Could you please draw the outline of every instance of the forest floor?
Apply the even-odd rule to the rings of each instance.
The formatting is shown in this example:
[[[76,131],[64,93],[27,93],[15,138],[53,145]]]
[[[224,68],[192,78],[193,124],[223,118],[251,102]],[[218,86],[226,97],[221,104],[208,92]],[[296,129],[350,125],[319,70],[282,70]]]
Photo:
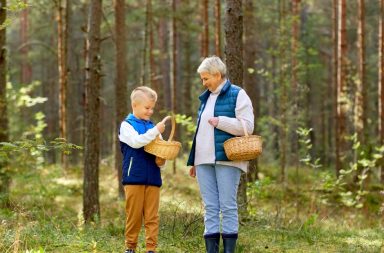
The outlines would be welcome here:
[[[12,207],[8,209],[0,209],[0,252],[120,252],[124,252],[124,201],[117,197],[117,185],[116,174],[108,161],[102,163],[100,174],[100,192],[101,218],[99,222],[85,226],[82,217],[82,172],[80,168],[71,168],[65,172],[59,166],[48,166],[37,169],[26,170],[13,177],[11,197]],[[311,179],[301,178],[300,187],[293,185],[284,186],[264,175],[264,179],[254,186],[249,196],[249,216],[241,222],[237,252],[252,253],[267,252],[371,252],[384,253],[383,215],[371,214],[366,210],[352,210],[334,206],[318,205],[317,195],[312,193]],[[203,231],[203,210],[196,180],[189,177],[183,162],[179,161],[176,175],[172,174],[171,163],[163,172],[163,185],[161,193],[159,248],[158,253],[204,252]],[[144,234],[142,230],[138,252],[144,252]],[[273,170],[264,168],[267,172]]]

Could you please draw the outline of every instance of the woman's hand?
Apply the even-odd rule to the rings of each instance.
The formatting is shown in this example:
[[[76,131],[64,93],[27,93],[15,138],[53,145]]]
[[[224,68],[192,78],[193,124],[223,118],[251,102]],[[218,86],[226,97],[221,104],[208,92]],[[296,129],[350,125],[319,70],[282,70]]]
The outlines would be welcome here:
[[[219,122],[219,118],[218,117],[214,117],[208,120],[209,125],[210,123],[213,127],[217,127],[217,126]]]
[[[192,166],[189,171],[189,175],[194,178],[196,177],[196,171],[195,166]]]

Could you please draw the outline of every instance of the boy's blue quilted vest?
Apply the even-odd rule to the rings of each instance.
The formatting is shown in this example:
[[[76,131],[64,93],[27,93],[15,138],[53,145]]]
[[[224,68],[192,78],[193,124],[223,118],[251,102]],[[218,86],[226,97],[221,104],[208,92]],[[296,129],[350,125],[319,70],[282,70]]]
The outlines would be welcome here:
[[[155,162],[155,156],[144,151],[144,147],[136,149],[131,147],[125,143],[120,142],[121,151],[123,155],[123,163],[122,168],[123,172],[122,177],[122,185],[149,185],[161,187],[162,183],[160,169]],[[133,114],[129,114],[126,118],[125,121],[132,125],[135,130],[140,134],[144,134],[150,129],[154,127],[153,123],[150,121],[143,120],[136,118]]]
[[[231,117],[232,118],[237,118],[235,113],[237,97],[239,92],[241,88],[235,85],[231,84],[228,79],[220,92],[216,101],[214,111],[214,117],[223,116]],[[214,130],[215,148],[215,161],[229,161],[224,151],[223,143],[230,138],[235,137],[228,133],[215,128]],[[195,156],[196,136],[197,132],[199,131],[199,127],[201,115],[204,110],[207,101],[211,93],[209,90],[207,90],[199,96],[201,103],[198,112],[198,120],[197,127],[193,141],[193,142],[187,165],[194,165]]]

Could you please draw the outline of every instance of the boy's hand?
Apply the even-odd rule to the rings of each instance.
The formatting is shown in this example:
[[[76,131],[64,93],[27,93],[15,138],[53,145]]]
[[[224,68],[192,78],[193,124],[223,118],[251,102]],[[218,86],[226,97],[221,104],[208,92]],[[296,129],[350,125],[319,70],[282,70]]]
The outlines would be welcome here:
[[[194,178],[196,177],[196,171],[195,166],[193,166],[190,168],[189,175]]]
[[[165,129],[165,123],[169,118],[170,120],[171,116],[168,116],[164,118],[161,122],[157,123],[156,127],[157,127],[160,133],[163,133]]]
[[[158,123],[157,124],[156,126],[160,133],[163,133],[165,129],[165,125],[162,121]]]
[[[158,157],[156,157],[155,162],[158,167],[159,165],[159,167],[164,165],[166,161],[165,159]]]

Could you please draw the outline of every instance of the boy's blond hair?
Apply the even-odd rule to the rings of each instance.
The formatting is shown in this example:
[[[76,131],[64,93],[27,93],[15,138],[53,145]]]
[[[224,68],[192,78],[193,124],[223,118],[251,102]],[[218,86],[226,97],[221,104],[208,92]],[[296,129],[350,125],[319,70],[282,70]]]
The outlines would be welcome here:
[[[141,102],[144,98],[144,96],[151,100],[155,102],[157,101],[157,92],[152,89],[146,86],[142,86],[135,88],[132,92],[130,97],[131,99],[131,103],[137,102]]]

